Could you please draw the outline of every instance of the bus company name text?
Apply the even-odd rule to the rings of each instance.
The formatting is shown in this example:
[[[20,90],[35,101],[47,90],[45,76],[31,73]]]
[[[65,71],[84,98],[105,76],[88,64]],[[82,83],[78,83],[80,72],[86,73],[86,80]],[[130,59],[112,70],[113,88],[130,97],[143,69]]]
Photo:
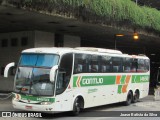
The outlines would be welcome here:
[[[149,76],[142,76],[141,78],[140,76],[140,81],[145,82],[147,82],[149,78],[147,77]]]
[[[103,78],[83,78],[82,80],[82,84],[86,85],[87,83],[87,85],[92,84],[103,84]]]

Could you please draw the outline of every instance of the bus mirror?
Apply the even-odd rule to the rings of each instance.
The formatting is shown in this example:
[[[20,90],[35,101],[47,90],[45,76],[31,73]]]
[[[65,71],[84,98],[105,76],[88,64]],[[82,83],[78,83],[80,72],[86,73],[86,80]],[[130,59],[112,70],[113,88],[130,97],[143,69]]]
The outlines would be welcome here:
[[[9,63],[5,68],[4,73],[4,77],[8,78],[6,77],[8,77],[8,73],[10,69],[10,68],[15,66],[15,63],[13,62],[11,63]]]
[[[51,69],[50,74],[50,80],[52,83],[55,79],[56,75],[56,70],[58,70],[58,65],[56,65]]]

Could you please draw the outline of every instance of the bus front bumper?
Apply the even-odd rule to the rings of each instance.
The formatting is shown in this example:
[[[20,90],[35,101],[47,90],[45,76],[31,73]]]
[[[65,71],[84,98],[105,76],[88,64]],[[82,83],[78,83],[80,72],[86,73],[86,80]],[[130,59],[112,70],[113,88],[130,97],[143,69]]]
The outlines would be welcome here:
[[[18,101],[13,99],[12,102],[13,108],[15,109],[27,111],[35,111],[45,113],[56,113],[54,110],[54,103],[50,105],[45,105],[37,104],[33,104],[21,102]]]

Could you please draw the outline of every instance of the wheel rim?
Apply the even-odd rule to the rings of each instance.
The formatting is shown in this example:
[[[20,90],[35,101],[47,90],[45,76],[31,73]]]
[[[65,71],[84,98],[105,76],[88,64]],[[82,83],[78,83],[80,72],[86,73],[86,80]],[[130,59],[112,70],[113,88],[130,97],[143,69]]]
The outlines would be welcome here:
[[[134,99],[136,102],[139,98],[139,94],[136,92],[134,96]]]
[[[76,103],[76,112],[80,112],[80,109],[78,101]]]
[[[75,112],[77,115],[80,111],[80,105],[78,101],[78,98],[75,103],[74,113]]]
[[[128,103],[131,103],[132,97],[130,93],[128,96],[127,102],[128,100]]]

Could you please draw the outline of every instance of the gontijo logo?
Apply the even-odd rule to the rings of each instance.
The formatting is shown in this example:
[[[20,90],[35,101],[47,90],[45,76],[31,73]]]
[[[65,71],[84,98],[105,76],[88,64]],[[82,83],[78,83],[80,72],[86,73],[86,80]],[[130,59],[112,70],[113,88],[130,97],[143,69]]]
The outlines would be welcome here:
[[[109,85],[115,84],[115,77],[117,76],[73,76],[73,87],[79,87],[94,86]]]
[[[140,81],[144,82],[148,82],[149,78],[149,76],[142,76],[141,78],[140,76]]]
[[[101,85],[103,84],[104,80],[102,77],[89,76],[85,76],[81,77],[82,76],[76,76],[78,77],[74,77],[74,81],[73,86],[75,87],[88,86]]]
[[[84,78],[83,80],[82,78],[82,83],[83,85],[87,84],[91,84],[89,85],[94,84],[103,84],[103,78]]]

